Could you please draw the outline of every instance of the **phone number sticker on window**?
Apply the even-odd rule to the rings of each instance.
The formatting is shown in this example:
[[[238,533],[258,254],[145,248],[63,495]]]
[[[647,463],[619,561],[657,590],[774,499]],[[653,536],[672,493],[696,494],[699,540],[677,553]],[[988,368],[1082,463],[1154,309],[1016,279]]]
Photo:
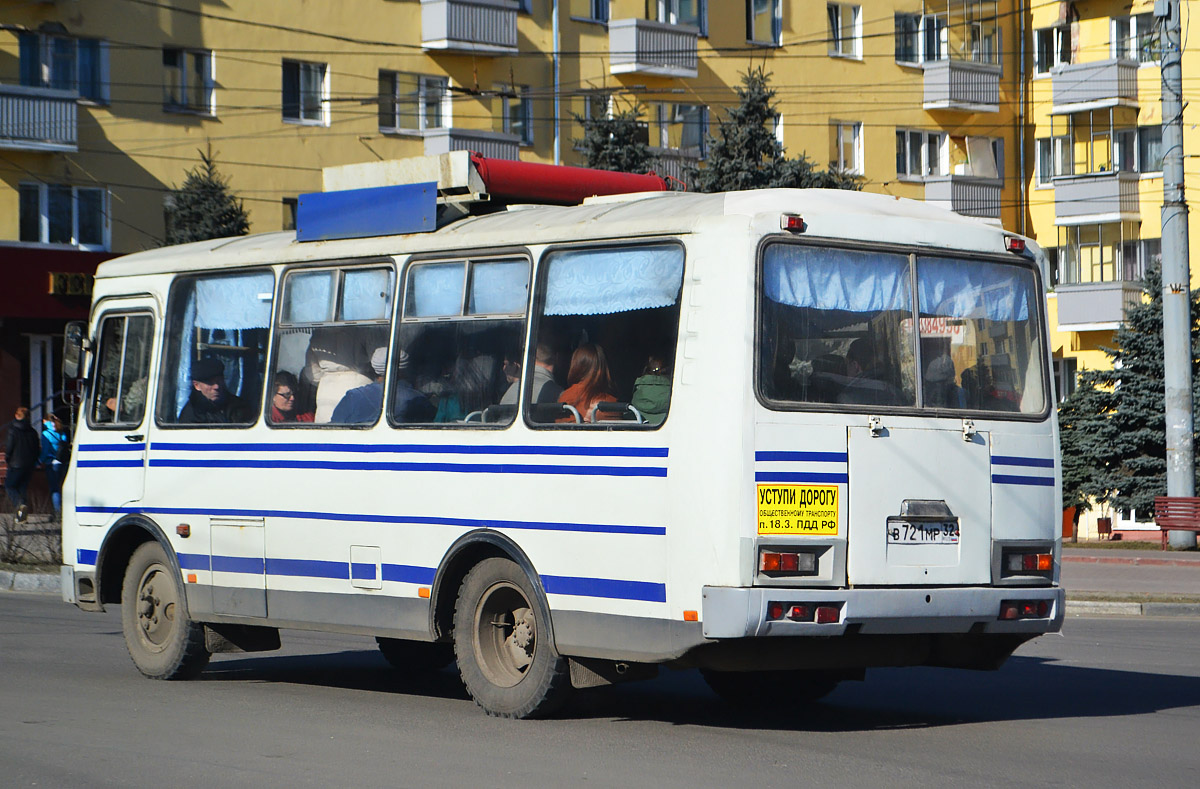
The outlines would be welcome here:
[[[837,485],[807,485],[761,484],[757,486],[758,504],[758,534],[805,534],[838,535],[839,494]]]

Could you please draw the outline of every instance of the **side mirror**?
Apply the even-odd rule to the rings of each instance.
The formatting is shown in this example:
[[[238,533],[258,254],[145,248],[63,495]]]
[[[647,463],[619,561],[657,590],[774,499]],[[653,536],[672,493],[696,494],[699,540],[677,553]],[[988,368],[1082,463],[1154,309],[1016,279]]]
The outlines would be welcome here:
[[[77,379],[80,374],[81,363],[84,347],[84,339],[87,325],[79,321],[73,321],[67,324],[64,333],[63,362],[63,376],[68,379]]]

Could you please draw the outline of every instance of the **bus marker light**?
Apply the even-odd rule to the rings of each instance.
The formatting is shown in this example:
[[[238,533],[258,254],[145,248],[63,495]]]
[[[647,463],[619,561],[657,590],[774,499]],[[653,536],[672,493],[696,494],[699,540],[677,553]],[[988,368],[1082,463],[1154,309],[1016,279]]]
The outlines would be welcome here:
[[[811,608],[807,605],[793,605],[788,613],[788,618],[797,621],[811,621],[813,617]]]
[[[1006,602],[1001,604],[999,619],[1004,620],[1016,620],[1019,616],[1018,606],[1014,603],[1010,603]]]
[[[1038,612],[1038,617],[1045,618],[1049,613],[1049,603],[1043,600],[1038,602],[1037,610]]]
[[[767,572],[778,572],[781,568],[781,553],[765,552],[761,554],[761,561],[760,566],[762,571]]]
[[[1023,253],[1026,249],[1026,244],[1025,239],[1013,237],[1005,237],[1005,247],[1008,251],[1016,253]]]
[[[817,606],[815,613],[815,620],[818,624],[837,623],[840,619],[840,609],[836,606]]]
[[[685,610],[683,613],[683,617],[684,621],[694,622],[698,621],[698,612],[694,610]]]
[[[782,602],[774,601],[768,602],[767,615],[767,620],[778,620],[783,618],[785,610],[785,606]]]
[[[186,538],[190,537],[190,524],[179,524],[176,528],[176,532],[178,536],[182,538]]]
[[[187,576],[187,583],[197,583],[197,575],[193,573],[189,573]]]
[[[784,552],[764,551],[760,556],[760,572],[795,573],[813,573],[816,568],[816,557],[814,553],[806,551],[802,552]]]
[[[420,587],[418,590],[418,597],[426,599],[430,598],[431,594],[431,589],[428,587]]]
[[[802,233],[806,231],[807,227],[801,215],[781,213],[780,223],[781,229],[791,232]]]

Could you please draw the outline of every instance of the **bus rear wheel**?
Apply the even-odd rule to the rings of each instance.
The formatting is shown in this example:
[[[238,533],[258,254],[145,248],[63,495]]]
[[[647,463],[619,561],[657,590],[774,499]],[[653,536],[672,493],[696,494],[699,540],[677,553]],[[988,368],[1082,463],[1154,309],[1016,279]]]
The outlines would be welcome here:
[[[840,679],[826,672],[809,670],[786,670],[739,672],[731,672],[702,669],[701,674],[711,689],[727,703],[744,708],[779,708],[783,706],[813,703],[826,696],[836,688]]]
[[[142,674],[153,679],[186,679],[196,676],[207,664],[211,656],[206,648],[203,625],[190,621],[185,612],[181,586],[163,548],[158,542],[151,540],[138,547],[134,552],[124,575],[121,600],[122,627],[127,649],[135,665]]]
[[[511,718],[533,718],[550,714],[564,703],[571,690],[568,661],[557,653],[549,638],[549,614],[539,602],[531,581],[518,565],[508,559],[490,558],[479,563],[466,576],[459,591],[454,616],[454,649],[463,683],[475,702],[490,715]]]
[[[381,653],[390,665],[398,669],[419,672],[435,671],[444,667],[454,660],[453,645],[446,643],[433,643],[381,637],[377,637],[376,640]]]

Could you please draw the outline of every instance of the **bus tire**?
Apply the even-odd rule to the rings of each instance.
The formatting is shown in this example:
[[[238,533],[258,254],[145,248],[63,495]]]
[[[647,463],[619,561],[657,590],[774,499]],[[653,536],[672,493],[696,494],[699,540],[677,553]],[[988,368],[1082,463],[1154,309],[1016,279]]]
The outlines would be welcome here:
[[[445,667],[454,660],[453,644],[434,642],[420,642],[411,640],[377,637],[376,641],[382,655],[391,666],[398,669],[419,672],[435,671]]]
[[[153,679],[189,679],[200,673],[212,657],[205,647],[204,627],[187,617],[183,603],[181,585],[162,546],[154,539],[139,546],[133,553],[124,575],[121,600],[122,627],[127,649],[135,665],[142,674]]]
[[[557,653],[549,637],[549,614],[540,603],[530,580],[517,564],[506,558],[488,558],[473,567],[464,579],[458,594],[454,615],[453,643],[462,681],[474,701],[489,715],[510,718],[529,718],[545,716],[562,706],[571,690],[568,661]]]
[[[737,707],[751,709],[813,703],[826,696],[836,688],[840,679],[825,672],[809,670],[785,670],[733,672],[702,669],[701,674],[711,689],[726,702]]]

